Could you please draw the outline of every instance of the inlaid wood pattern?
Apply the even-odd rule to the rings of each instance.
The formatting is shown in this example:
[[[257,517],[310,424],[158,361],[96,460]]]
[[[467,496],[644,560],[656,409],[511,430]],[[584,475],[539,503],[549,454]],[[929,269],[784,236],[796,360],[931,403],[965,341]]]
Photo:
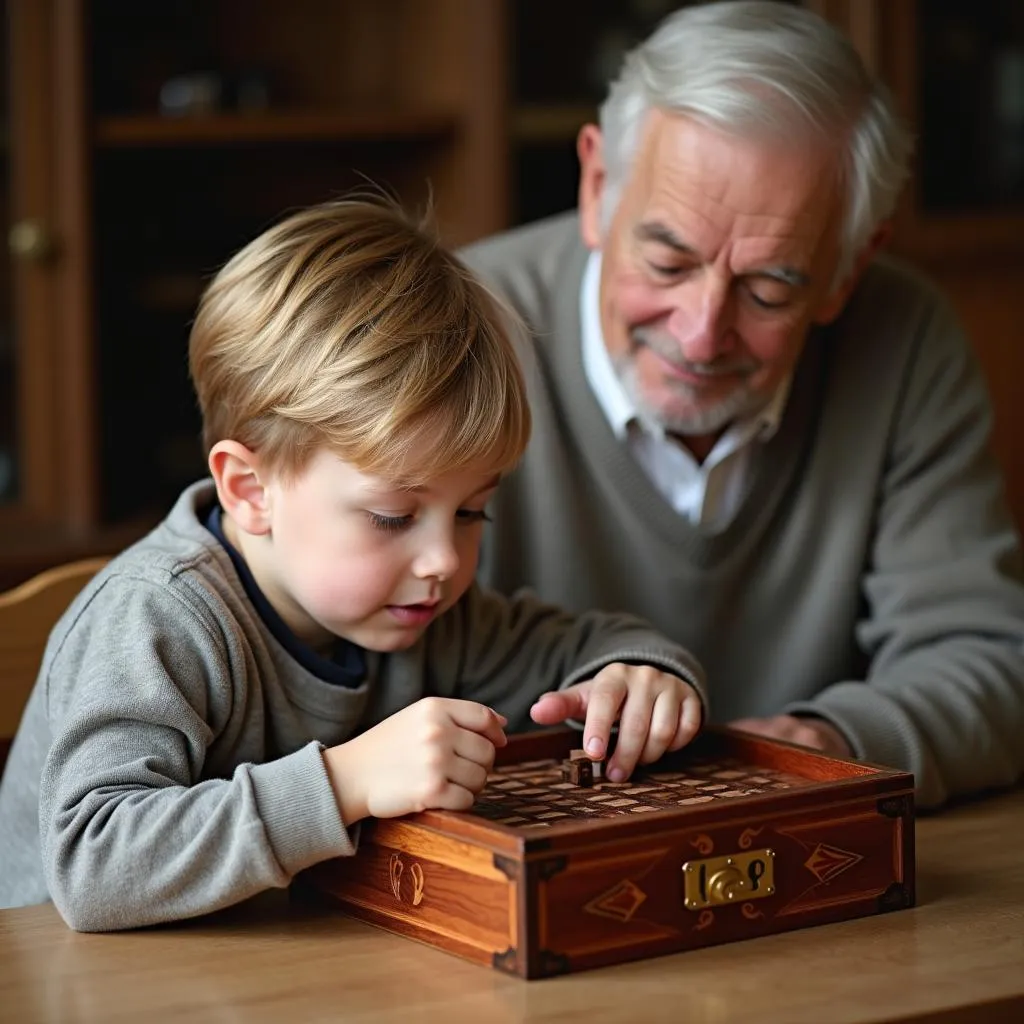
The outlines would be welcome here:
[[[814,780],[778,769],[745,763],[735,758],[692,759],[680,770],[636,771],[628,781],[619,783],[603,780],[590,787],[580,787],[562,779],[559,759],[543,759],[497,768],[489,777],[486,786],[471,810],[471,814],[514,828],[543,828],[572,819],[594,819],[691,807],[712,802],[771,793],[814,785]]]

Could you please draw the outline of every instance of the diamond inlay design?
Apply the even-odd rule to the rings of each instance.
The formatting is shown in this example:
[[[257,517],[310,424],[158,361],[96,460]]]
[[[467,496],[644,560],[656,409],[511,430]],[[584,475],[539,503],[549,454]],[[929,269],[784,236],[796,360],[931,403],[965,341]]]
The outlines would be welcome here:
[[[629,921],[641,904],[647,899],[647,895],[631,880],[626,879],[620,882],[611,889],[593,899],[583,907],[586,912],[599,916],[607,917],[624,922]]]
[[[859,862],[864,859],[862,855],[850,852],[825,844],[819,843],[804,864],[820,882],[827,883]]]

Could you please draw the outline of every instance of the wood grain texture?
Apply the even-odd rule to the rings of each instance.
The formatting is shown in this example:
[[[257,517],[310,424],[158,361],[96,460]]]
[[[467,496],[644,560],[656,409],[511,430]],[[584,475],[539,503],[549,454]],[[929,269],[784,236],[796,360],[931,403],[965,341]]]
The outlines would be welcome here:
[[[43,1024],[93,1020],[155,1024],[217,1020],[261,1024],[283,1020],[332,1021],[372,1024],[393,1020],[503,1024],[620,1024],[624,1020],[680,1021],[707,1024],[754,1019],[760,1024],[877,1024],[896,1021],[919,1024],[1018,1024],[1024,1012],[1024,789],[956,807],[918,821],[919,906],[905,913],[881,915],[657,958],[531,983],[490,971],[334,913],[269,893],[233,910],[189,923],[123,934],[87,935],[69,932],[51,905],[0,912],[0,1017]]]

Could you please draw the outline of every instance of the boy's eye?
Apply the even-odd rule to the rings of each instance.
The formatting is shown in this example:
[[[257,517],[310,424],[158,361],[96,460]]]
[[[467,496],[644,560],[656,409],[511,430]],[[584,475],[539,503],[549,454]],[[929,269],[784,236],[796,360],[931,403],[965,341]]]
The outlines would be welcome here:
[[[460,509],[456,514],[457,519],[461,522],[469,524],[485,521],[491,521],[485,510],[480,510]]]
[[[367,513],[372,526],[376,529],[386,532],[398,532],[410,525],[413,519],[412,515],[394,516],[388,516],[369,511]]]

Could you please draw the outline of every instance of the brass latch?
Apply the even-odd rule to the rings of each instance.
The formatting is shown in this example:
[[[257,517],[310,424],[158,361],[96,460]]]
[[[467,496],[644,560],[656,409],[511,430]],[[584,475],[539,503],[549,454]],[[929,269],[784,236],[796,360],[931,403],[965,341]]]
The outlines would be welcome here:
[[[774,850],[767,848],[747,852],[687,862],[682,865],[684,881],[684,906],[691,910],[764,898],[774,893]]]

